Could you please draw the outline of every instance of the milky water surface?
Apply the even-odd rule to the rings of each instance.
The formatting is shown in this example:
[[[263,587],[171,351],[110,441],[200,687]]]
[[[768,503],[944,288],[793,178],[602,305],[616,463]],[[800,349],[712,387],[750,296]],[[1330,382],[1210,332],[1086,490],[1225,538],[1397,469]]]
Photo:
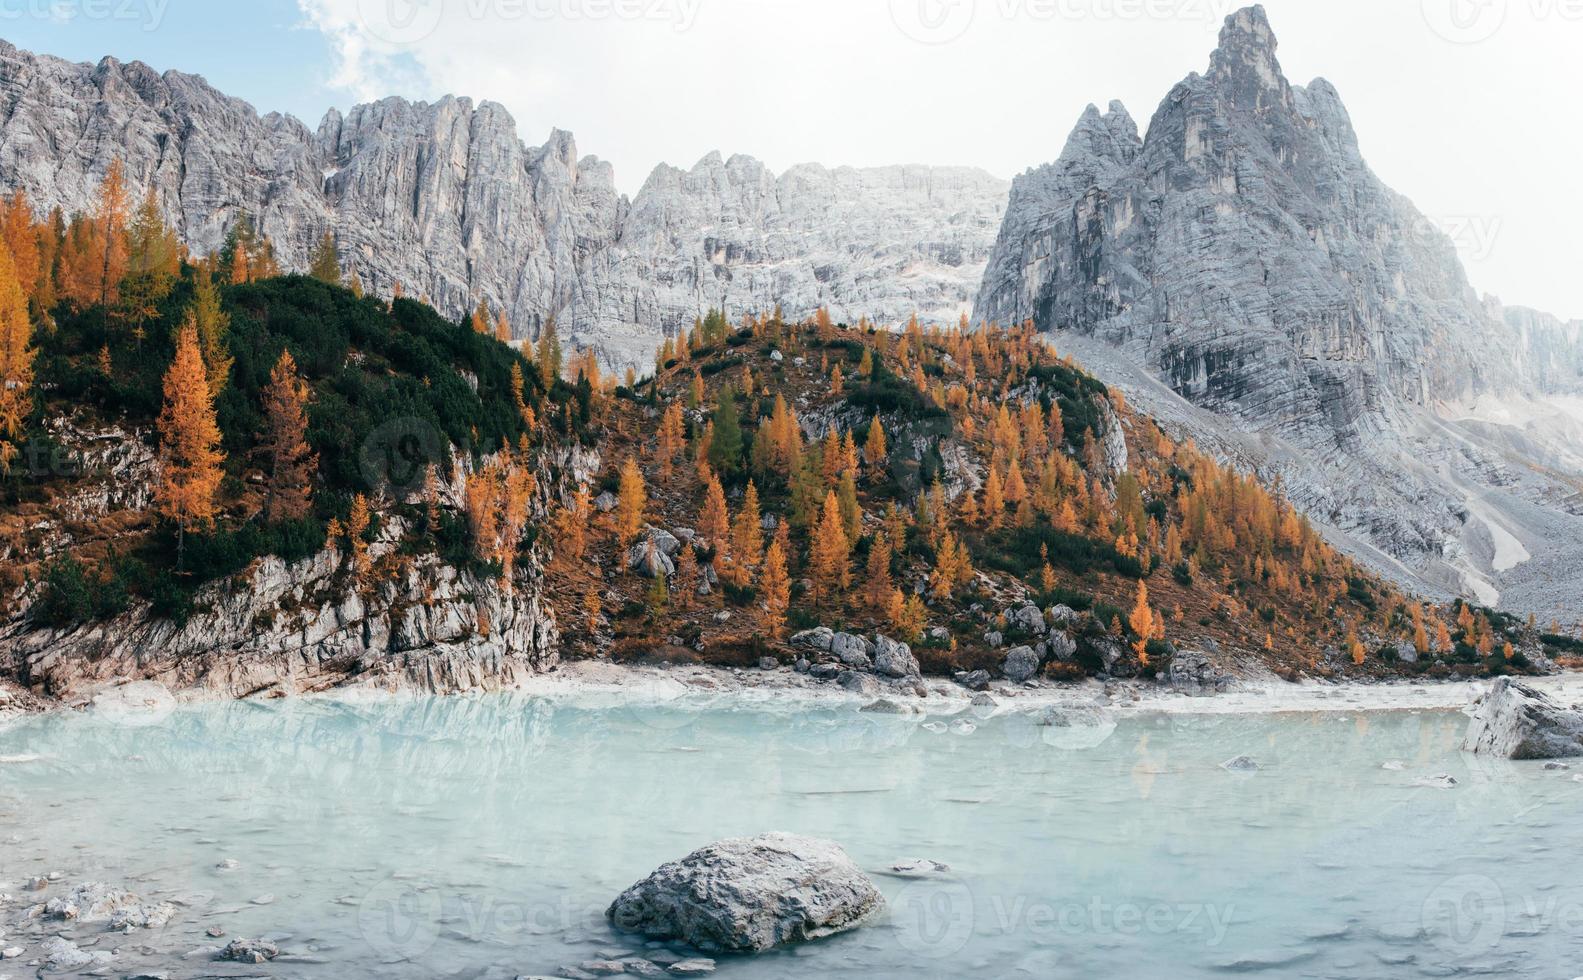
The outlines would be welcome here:
[[[944,976],[1157,977],[1252,975],[1338,977],[1486,975],[1555,978],[1583,973],[1583,782],[1539,764],[1476,760],[1457,751],[1465,719],[1454,713],[1313,713],[1253,716],[1082,714],[1075,726],[1040,726],[1032,716],[898,718],[857,712],[855,705],[768,705],[729,701],[596,705],[520,695],[355,704],[321,700],[191,705],[139,719],[78,714],[33,718],[0,733],[0,888],[15,893],[24,877],[59,870],[67,881],[103,879],[183,907],[158,942],[191,950],[216,923],[232,936],[273,934],[298,961],[270,965],[270,975],[316,977],[506,977],[544,973],[644,944],[608,931],[602,911],[619,891],[661,863],[717,838],[782,830],[836,839],[883,887],[891,913],[858,931],[786,952],[719,962],[723,978]],[[880,874],[908,857],[945,862],[950,874],[917,882]],[[1219,764],[1243,753],[1262,767],[1249,775],[1225,771]],[[1458,780],[1452,789],[1418,784],[1442,772]],[[176,964],[173,977],[211,970],[196,962]]]

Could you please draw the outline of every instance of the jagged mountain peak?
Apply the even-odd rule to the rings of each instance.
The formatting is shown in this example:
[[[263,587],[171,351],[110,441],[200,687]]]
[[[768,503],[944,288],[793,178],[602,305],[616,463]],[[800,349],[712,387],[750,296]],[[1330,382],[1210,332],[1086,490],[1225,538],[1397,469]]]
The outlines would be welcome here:
[[[1061,154],[1061,160],[1069,164],[1081,159],[1090,158],[1115,163],[1125,163],[1131,160],[1141,143],[1136,124],[1121,101],[1112,100],[1107,111],[1103,113],[1092,103],[1087,106],[1074,127]]]
[[[1218,46],[1212,54],[1206,80],[1224,93],[1230,105],[1238,109],[1257,110],[1276,104],[1291,107],[1291,91],[1276,56],[1277,40],[1262,6],[1256,5],[1236,11],[1228,16],[1220,33]]]
[[[1253,430],[1263,442],[1252,455],[1277,473],[1313,517],[1416,569],[1430,587],[1471,588],[1485,600],[1498,591],[1481,559],[1491,537],[1468,498],[1512,485],[1500,449],[1449,436],[1440,406],[1583,390],[1576,343],[1561,325],[1537,318],[1492,314],[1477,301],[1450,240],[1366,166],[1348,113],[1333,85],[1319,77],[1304,89],[1288,84],[1277,61],[1275,35],[1262,8],[1250,7],[1228,16],[1207,74],[1190,74],[1162,99],[1140,144],[1117,138],[1109,115],[1086,109],[1056,162],[1019,177],[979,294],[976,317],[1003,323],[1027,321],[1096,341],[1097,355],[1150,381],[1135,393],[1176,396],[1175,406],[1152,403],[1156,414],[1182,413],[1202,424],[1207,440]],[[1538,542],[1567,541],[1583,554],[1583,524],[1555,523],[1528,499],[1512,505]]]

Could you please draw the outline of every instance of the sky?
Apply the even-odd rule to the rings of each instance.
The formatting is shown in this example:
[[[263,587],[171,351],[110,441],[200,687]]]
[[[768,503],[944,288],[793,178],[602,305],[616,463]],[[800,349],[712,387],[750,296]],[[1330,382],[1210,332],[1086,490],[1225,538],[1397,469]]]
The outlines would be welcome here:
[[[105,55],[201,74],[221,90],[316,125],[325,110],[392,94],[428,100],[449,92],[504,104],[527,142],[540,144],[553,126],[573,131],[580,151],[612,161],[622,190],[633,195],[657,163],[690,166],[710,151],[751,153],[777,170],[802,162],[861,165],[904,163],[973,165],[1005,178],[1054,158],[1085,104],[1121,99],[1142,128],[1175,81],[1205,67],[1231,0],[249,0],[0,0],[0,36],[23,48],[89,62]],[[1583,196],[1577,171],[1583,156],[1583,0],[1266,0],[1283,68],[1294,84],[1325,76],[1342,92],[1372,168],[1456,240],[1476,289],[1569,318],[1583,318]]]

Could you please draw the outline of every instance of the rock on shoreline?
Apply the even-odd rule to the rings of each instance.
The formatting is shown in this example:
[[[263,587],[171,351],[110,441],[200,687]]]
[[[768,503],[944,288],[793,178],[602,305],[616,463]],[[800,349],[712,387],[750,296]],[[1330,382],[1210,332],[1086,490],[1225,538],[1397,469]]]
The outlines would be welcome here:
[[[1502,677],[1497,679],[1491,689],[1469,708],[1470,721],[1463,745],[1464,750],[1516,760],[1550,759],[1583,756],[1583,711],[1562,706],[1532,687]]]

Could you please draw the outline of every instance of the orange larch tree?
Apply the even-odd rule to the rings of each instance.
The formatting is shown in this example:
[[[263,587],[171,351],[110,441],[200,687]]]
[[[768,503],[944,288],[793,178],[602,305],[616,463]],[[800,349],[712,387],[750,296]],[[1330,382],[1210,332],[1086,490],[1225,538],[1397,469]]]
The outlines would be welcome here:
[[[787,616],[790,604],[790,583],[785,554],[780,541],[775,539],[771,544],[765,558],[761,583],[765,605],[767,630],[771,637],[778,640],[784,636]]]
[[[267,469],[264,513],[269,522],[297,520],[307,517],[311,510],[312,484],[318,461],[308,444],[306,407],[309,392],[290,353],[282,353],[263,392],[264,428],[259,448]]]
[[[185,532],[189,526],[207,526],[216,515],[218,490],[223,477],[221,442],[213,401],[198,342],[196,329],[189,321],[180,331],[174,360],[164,379],[164,405],[157,422],[160,444],[160,467],[155,496],[156,512],[178,524],[178,567],[182,558]]]
[[[17,445],[32,406],[35,351],[32,346],[32,327],[24,290],[8,249],[0,247],[0,472],[7,472],[18,451]]]

